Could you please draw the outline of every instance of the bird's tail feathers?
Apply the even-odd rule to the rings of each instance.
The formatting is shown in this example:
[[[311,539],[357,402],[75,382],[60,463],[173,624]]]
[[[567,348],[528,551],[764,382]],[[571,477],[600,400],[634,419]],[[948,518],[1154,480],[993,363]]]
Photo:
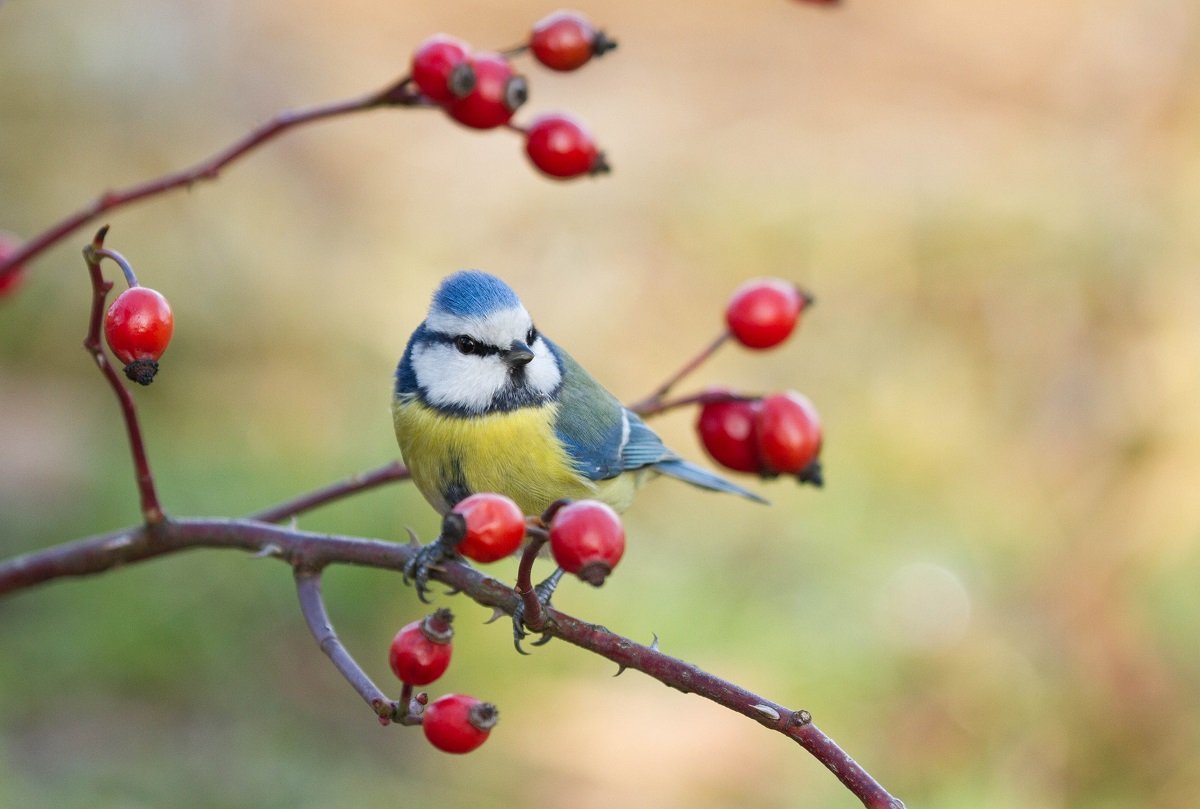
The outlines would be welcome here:
[[[680,459],[662,461],[654,465],[654,469],[659,472],[705,489],[739,495],[756,502],[769,505],[769,501],[756,494],[696,465]]]

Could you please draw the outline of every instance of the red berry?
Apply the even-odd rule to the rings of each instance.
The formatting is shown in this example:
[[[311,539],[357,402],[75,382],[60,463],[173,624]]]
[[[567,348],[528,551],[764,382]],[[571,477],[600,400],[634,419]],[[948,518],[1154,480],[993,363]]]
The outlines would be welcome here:
[[[0,276],[0,299],[15,292],[23,279],[25,267],[19,264],[4,275]],[[14,235],[0,230],[0,263],[2,263],[17,251],[22,244]]]
[[[701,408],[696,427],[706,451],[714,461],[726,467],[737,471],[758,473],[762,467],[757,444],[757,420],[762,407],[761,399],[736,399],[707,403]]]
[[[772,347],[784,341],[792,333],[802,309],[811,303],[811,298],[791,283],[779,279],[764,278],[749,281],[736,290],[726,309],[726,322],[733,336],[746,347],[761,349]]]
[[[155,290],[135,285],[125,290],[111,304],[105,316],[105,335],[110,348],[120,361],[126,364],[125,370],[128,377],[142,384],[149,384],[157,370],[157,362],[167,347],[173,332],[173,315],[165,297]]]
[[[493,493],[478,493],[469,496],[454,506],[452,512],[462,515],[466,524],[465,536],[457,546],[458,552],[475,561],[483,563],[495,561],[510,555],[520,546],[525,534],[524,515],[514,501],[502,495]]]
[[[576,12],[558,11],[538,22],[533,29],[530,41],[530,47],[536,59],[544,65],[556,71],[569,71],[577,69],[590,60],[593,55],[598,56],[616,47],[616,43],[606,37],[603,32],[597,31],[587,19]]]
[[[474,73],[476,81],[472,90],[461,98],[453,98],[447,103],[446,111],[457,121],[471,128],[488,129],[504,125],[510,120],[513,114],[527,99],[528,91],[524,77],[514,74],[511,65],[502,55],[495,53],[482,53],[470,57],[468,63]]]
[[[566,571],[595,586],[600,586],[621,558],[625,547],[624,529],[616,512],[606,504],[593,500],[583,500],[567,504],[554,512],[549,529],[551,550],[557,564]]]
[[[605,173],[609,168],[590,135],[580,122],[569,116],[561,114],[548,114],[535,119],[526,132],[526,153],[537,168],[549,176],[562,179],[571,178],[586,174]]]
[[[757,423],[757,444],[765,471],[784,474],[802,474],[817,460],[822,445],[822,431],[817,411],[809,400],[801,394],[791,391],[767,397],[763,402]]]
[[[470,46],[462,40],[445,34],[437,34],[424,41],[414,53],[411,72],[413,80],[423,95],[438,103],[446,103],[470,93],[475,84],[475,75],[469,63]]]
[[[436,680],[445,672],[451,659],[453,630],[451,625],[453,618],[451,611],[443,608],[419,621],[412,622],[403,627],[393,638],[389,652],[389,663],[392,670],[400,680],[411,685],[426,685]]]
[[[426,737],[435,748],[450,753],[467,753],[479,747],[486,739],[498,720],[498,711],[495,705],[481,701],[473,697],[457,694],[449,694],[439,698],[426,707],[423,715],[422,726]]]

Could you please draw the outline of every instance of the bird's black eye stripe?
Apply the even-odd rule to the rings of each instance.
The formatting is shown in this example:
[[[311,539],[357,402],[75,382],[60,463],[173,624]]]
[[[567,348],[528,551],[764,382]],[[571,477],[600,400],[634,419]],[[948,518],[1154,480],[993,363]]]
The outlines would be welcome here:
[[[451,339],[453,344],[460,353],[468,355],[471,354],[482,356],[499,353],[499,349],[494,346],[486,345],[465,334],[461,334]]]
[[[526,336],[526,343],[531,346],[538,339],[539,334],[535,326],[531,326]]]

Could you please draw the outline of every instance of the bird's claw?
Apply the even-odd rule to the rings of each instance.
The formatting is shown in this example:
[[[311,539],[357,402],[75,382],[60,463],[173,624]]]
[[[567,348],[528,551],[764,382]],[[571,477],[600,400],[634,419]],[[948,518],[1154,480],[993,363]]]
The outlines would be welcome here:
[[[440,562],[455,559],[458,554],[440,537],[427,545],[421,547],[404,566],[402,573],[403,583],[413,585],[419,599],[423,603],[431,603],[427,595],[432,571],[440,569]]]
[[[437,539],[425,546],[419,548],[405,566],[402,572],[404,584],[413,583],[419,599],[424,603],[431,603],[426,596],[431,571],[439,568],[441,561],[461,560],[456,548],[466,535],[466,522],[462,515],[452,511],[444,515],[441,532]],[[417,545],[416,535],[409,529],[410,541]],[[452,588],[449,594],[455,594],[457,590]]]
[[[529,634],[525,628],[525,622],[526,602],[522,598],[517,604],[512,615],[513,625],[514,646],[517,652],[524,655],[530,654],[522,646],[522,642]],[[563,570],[559,568],[545,580],[534,587],[533,592],[538,602],[544,610],[549,607],[551,598],[563,574]],[[530,643],[534,646],[543,646],[554,637],[541,629],[546,627],[546,617],[543,611],[543,626],[533,631],[541,631],[541,637]]]

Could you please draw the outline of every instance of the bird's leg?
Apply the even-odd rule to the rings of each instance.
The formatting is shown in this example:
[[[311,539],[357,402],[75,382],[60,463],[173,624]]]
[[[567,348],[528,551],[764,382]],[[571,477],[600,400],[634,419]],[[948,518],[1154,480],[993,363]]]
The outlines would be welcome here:
[[[522,591],[518,586],[518,591],[522,596],[513,613],[513,622],[514,644],[517,651],[522,654],[528,654],[522,647],[521,642],[528,634],[525,629],[526,623],[526,615],[530,614],[529,627],[535,631],[542,631],[547,627],[546,608],[550,606],[550,600],[564,573],[563,568],[557,568],[552,574],[530,590]],[[535,646],[540,646],[549,642],[553,636],[543,631],[540,638],[530,643]]]
[[[441,533],[435,540],[419,548],[402,570],[404,584],[413,583],[419,599],[424,603],[430,603],[426,596],[431,571],[444,561],[452,560],[461,561],[461,557],[456,550],[466,533],[466,523],[461,514],[450,512],[444,516]]]

